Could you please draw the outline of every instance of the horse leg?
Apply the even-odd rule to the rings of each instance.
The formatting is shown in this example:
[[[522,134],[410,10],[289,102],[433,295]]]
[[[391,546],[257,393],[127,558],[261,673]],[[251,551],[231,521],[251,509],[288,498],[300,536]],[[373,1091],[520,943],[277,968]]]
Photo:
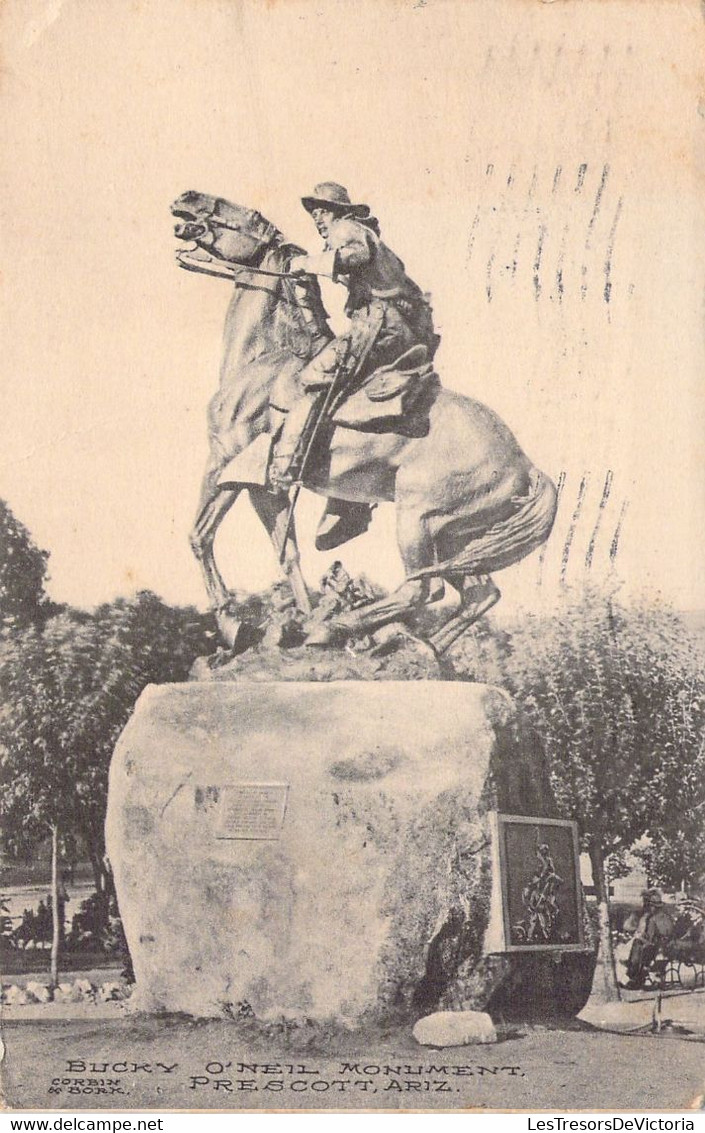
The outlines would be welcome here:
[[[214,553],[214,539],[219,526],[241,492],[242,486],[216,488],[212,496],[206,500],[198,514],[190,538],[191,547],[201,569],[206,590],[213,606],[219,631],[224,641],[230,648],[234,648],[241,625],[240,620],[235,616],[231,603],[231,595],[216,564]]]
[[[446,578],[461,594],[461,610],[453,616],[434,634],[429,638],[429,642],[438,656],[444,652],[482,616],[499,601],[502,594],[489,575],[467,576],[458,577],[447,574]]]
[[[274,493],[260,488],[250,487],[250,496],[252,505],[272,540],[279,561],[284,547],[284,555],[282,566],[293,594],[297,609],[307,617],[312,613],[311,601],[301,569],[299,553],[295,532],[290,530],[287,539],[287,528],[289,512],[289,498],[286,492]]]

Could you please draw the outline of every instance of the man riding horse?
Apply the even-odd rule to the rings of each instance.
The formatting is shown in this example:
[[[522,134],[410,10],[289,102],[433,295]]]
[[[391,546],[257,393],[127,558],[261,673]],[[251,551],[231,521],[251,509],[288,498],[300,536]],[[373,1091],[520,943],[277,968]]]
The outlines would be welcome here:
[[[377,369],[399,363],[401,368],[430,362],[440,341],[434,331],[431,308],[422,291],[406,274],[403,262],[381,241],[379,225],[366,204],[353,204],[345,187],[332,182],[316,184],[312,195],[301,199],[325,242],[322,254],[294,257],[289,268],[293,274],[325,276],[344,284],[349,291],[345,311],[351,322],[348,330],[325,345],[293,383],[290,377],[275,384],[271,397],[274,420],[284,415],[277,429],[269,471],[270,484],[284,489],[301,478],[307,451],[325,407],[326,393],[335,382],[339,396],[358,386]],[[370,524],[371,505],[330,498],[318,529],[315,546],[320,550],[329,550],[364,532]]]
[[[233,288],[225,319],[224,346],[218,387],[208,407],[209,452],[191,539],[224,642],[235,648],[242,625],[239,606],[217,565],[214,542],[222,521],[244,491],[269,537],[303,616],[310,616],[312,608],[300,564],[292,506],[300,485],[330,500],[319,547],[332,547],[366,528],[371,504],[392,503],[404,579],[392,593],[342,613],[329,625],[332,641],[359,639],[394,621],[413,619],[416,611],[450,592],[449,618],[428,640],[440,655],[501,597],[491,575],[518,562],[546,542],[554,522],[557,500],[556,485],[530,460],[507,425],[487,405],[440,385],[430,361],[438,344],[428,304],[399,261],[380,240],[377,223],[366,205],[354,205],[341,186],[326,184],[304,201],[326,242],[322,257],[308,257],[257,210],[190,189],[172,204],[176,237],[188,245],[176,254],[181,268],[230,280]],[[322,308],[318,277],[321,273],[347,283],[350,328],[336,340]],[[280,482],[295,481],[293,494],[274,484]],[[313,402],[316,410],[314,428],[307,422]]]

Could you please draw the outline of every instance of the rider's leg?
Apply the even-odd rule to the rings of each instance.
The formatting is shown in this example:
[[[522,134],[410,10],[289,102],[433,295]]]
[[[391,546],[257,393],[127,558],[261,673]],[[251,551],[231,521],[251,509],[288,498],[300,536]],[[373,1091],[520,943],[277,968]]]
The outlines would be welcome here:
[[[330,341],[304,368],[297,379],[298,395],[289,406],[280,406],[288,411],[281,427],[274,436],[269,471],[270,481],[275,488],[288,488],[300,474],[300,464],[307,445],[307,437],[315,426],[321,407],[320,400],[332,383],[349,348],[347,335]]]
[[[299,378],[299,387],[303,392],[290,408],[274,438],[268,474],[271,485],[276,488],[288,488],[301,473],[301,461],[321,407],[320,400],[343,364],[350,348],[350,335],[343,335],[327,344],[304,369]],[[331,499],[320,522],[316,538],[317,549],[323,551],[331,550],[367,530],[371,519],[371,509],[368,504]]]
[[[407,324],[394,307],[388,304],[379,304],[385,308],[381,313],[373,344],[367,352],[363,374],[371,373],[380,368],[392,369],[397,363],[412,365],[421,364],[428,355],[427,347],[416,342]],[[321,551],[328,551],[365,532],[370,526],[372,506],[335,499],[330,499],[319,524],[316,536],[316,548]],[[369,334],[364,317],[353,316],[351,333],[353,348],[363,346],[365,336]]]
[[[337,353],[336,365],[343,364],[347,351],[352,351],[359,363],[354,379],[359,380],[387,361],[389,365],[411,341],[405,324],[389,325],[397,313],[378,301],[374,310],[361,310],[353,313],[349,332],[329,348]],[[318,551],[329,551],[366,532],[370,525],[374,506],[361,502],[353,502],[330,497],[318,526],[315,541]],[[320,355],[301,376],[304,385],[308,375],[315,381],[320,368]]]
[[[312,412],[317,406],[317,393],[311,393],[302,395],[289,409],[278,432],[274,437],[268,472],[269,483],[275,488],[288,488],[296,478],[298,470],[295,459],[300,451],[302,436],[306,430]]]
[[[276,488],[288,488],[296,478],[300,470],[297,466],[298,458],[306,442],[301,440],[309,430],[310,414],[318,412],[315,393],[300,399],[287,414],[275,439],[268,472],[269,483]],[[319,551],[331,550],[366,531],[371,521],[372,507],[365,503],[357,503],[330,498],[318,526],[315,543]]]

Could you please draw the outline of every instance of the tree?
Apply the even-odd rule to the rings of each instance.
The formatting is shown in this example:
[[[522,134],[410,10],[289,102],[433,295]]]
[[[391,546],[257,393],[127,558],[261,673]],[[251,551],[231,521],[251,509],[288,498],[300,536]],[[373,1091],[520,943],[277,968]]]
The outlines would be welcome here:
[[[62,735],[65,725],[60,688],[60,674],[56,671],[51,650],[46,648],[42,632],[34,626],[23,631],[17,630],[0,642],[0,689],[3,695],[0,713],[0,763],[3,791],[0,806],[5,844],[15,851],[44,840],[51,834],[52,854],[52,925],[51,976],[54,984],[58,983],[59,921],[58,876],[59,831],[71,822],[74,803],[65,780],[67,770]]]
[[[92,614],[69,610],[49,619],[43,628],[31,627],[0,640],[0,779],[3,789],[0,805],[5,847],[16,853],[51,835],[54,851],[53,874],[60,835],[79,837],[92,864],[97,894],[104,894],[106,911],[112,883],[105,860],[104,828],[109,764],[113,748],[139,694],[148,683],[185,679],[196,655],[212,647],[209,618],[191,609],[173,609],[147,591],[131,599],[123,599],[101,606]],[[52,897],[56,916],[57,894]]]
[[[545,742],[556,798],[562,813],[578,821],[584,850],[589,854],[599,907],[606,995],[612,999],[618,995],[610,932],[606,862],[648,833],[657,843],[666,831],[683,831],[683,803],[687,799],[692,807],[702,802],[705,671],[697,646],[675,614],[652,605],[623,606],[604,590],[565,591],[557,606],[545,614],[523,617],[496,648],[474,646],[473,673],[502,680],[535,723]]]
[[[105,864],[104,828],[109,764],[118,737],[127,722],[139,695],[148,684],[186,680],[195,657],[213,650],[215,631],[211,615],[200,614],[192,607],[181,608],[168,606],[152,592],[144,591],[132,598],[122,598],[99,607],[92,616],[89,678],[77,692],[78,701],[82,706],[80,734],[76,735],[75,746],[81,757],[81,772],[77,788],[81,803],[80,825],[76,826],[92,863],[98,891],[107,891],[110,883]],[[76,661],[85,672],[85,663],[80,661],[80,643],[77,639]]]
[[[705,665],[701,659],[698,670],[685,680],[677,696],[672,720],[668,721],[671,741],[664,744],[663,758],[653,785],[654,793],[663,792],[663,797],[655,802],[654,817],[649,826],[646,843],[635,850],[636,856],[641,859],[651,880],[673,891],[682,887],[692,891],[700,891],[705,885],[705,735],[702,673]]]
[[[4,500],[0,500],[0,628],[21,628],[42,620],[46,598],[44,587],[47,574],[48,553],[38,548],[23,524],[16,519],[9,506]]]
[[[705,884],[705,840],[703,836],[704,814],[702,808],[682,815],[677,828],[655,831],[648,844],[635,850],[635,854],[641,861],[650,880],[668,890],[676,891],[682,888],[691,893],[701,894]]]
[[[645,843],[634,852],[643,860],[650,880],[674,891],[682,886],[692,891],[702,891],[705,881],[705,659],[701,645],[679,625],[675,626],[674,639],[667,654],[672,681],[679,686],[661,720],[661,760],[652,784],[653,807]]]

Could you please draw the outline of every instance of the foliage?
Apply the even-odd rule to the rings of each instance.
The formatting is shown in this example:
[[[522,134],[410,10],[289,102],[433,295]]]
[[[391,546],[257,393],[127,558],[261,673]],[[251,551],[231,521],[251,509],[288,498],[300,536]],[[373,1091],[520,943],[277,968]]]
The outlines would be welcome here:
[[[134,597],[105,604],[91,614],[70,610],[49,619],[43,629],[32,627],[13,633],[0,643],[0,786],[0,810],[5,848],[15,856],[44,838],[51,825],[81,840],[91,859],[98,887],[107,885],[103,835],[109,763],[112,749],[133,708],[137,696],[148,683],[185,679],[195,655],[212,649],[210,619],[191,609],[173,609],[148,591]]]
[[[459,657],[454,663],[477,676],[505,683],[537,727],[546,744],[554,787],[561,812],[578,820],[585,850],[597,842],[606,857],[630,848],[642,835],[663,836],[666,830],[682,830],[683,816],[704,801],[705,666],[697,645],[674,612],[652,605],[623,606],[603,590],[567,592],[560,603],[544,614],[526,615],[507,631],[473,644],[470,658]]]
[[[506,634],[478,638],[469,648],[463,645],[455,665],[474,677],[504,683],[537,728],[545,744],[553,787],[560,813],[577,821],[584,849],[589,853],[599,906],[605,995],[616,996],[616,976],[610,931],[607,866],[619,869],[621,855],[645,834],[651,839],[652,869],[662,879],[672,875],[679,852],[690,870],[703,860],[702,842],[694,836],[704,801],[705,667],[697,646],[676,614],[654,605],[621,606],[608,591],[590,590],[565,591],[557,605],[546,613],[526,616]],[[684,843],[691,838],[701,847],[686,854]]]
[[[9,941],[12,947],[23,949],[51,943],[53,931],[52,908],[52,899],[50,893],[46,899],[40,900],[37,909],[27,908],[23,910],[22,921],[9,933]],[[60,915],[63,915],[63,907],[60,901]],[[61,927],[63,932],[63,923]]]
[[[634,867],[634,863],[629,852],[625,849],[620,849],[608,857],[605,864],[607,880],[611,883],[618,879],[628,876]]]
[[[705,812],[701,804],[683,810],[677,822],[665,828],[652,830],[649,844],[635,850],[635,855],[640,858],[651,881],[670,891],[675,891],[683,887],[690,893],[701,894],[705,893],[705,840],[703,829],[705,822]],[[705,776],[705,767],[701,772]]]
[[[16,519],[5,500],[0,500],[0,628],[24,627],[40,621],[43,615],[46,598],[44,587],[47,574],[48,553],[37,547],[24,525]]]
[[[100,951],[127,954],[127,946],[116,900],[112,894],[106,899],[101,893],[94,893],[81,903],[80,910],[73,915],[70,931],[67,940],[67,946],[72,951]]]

